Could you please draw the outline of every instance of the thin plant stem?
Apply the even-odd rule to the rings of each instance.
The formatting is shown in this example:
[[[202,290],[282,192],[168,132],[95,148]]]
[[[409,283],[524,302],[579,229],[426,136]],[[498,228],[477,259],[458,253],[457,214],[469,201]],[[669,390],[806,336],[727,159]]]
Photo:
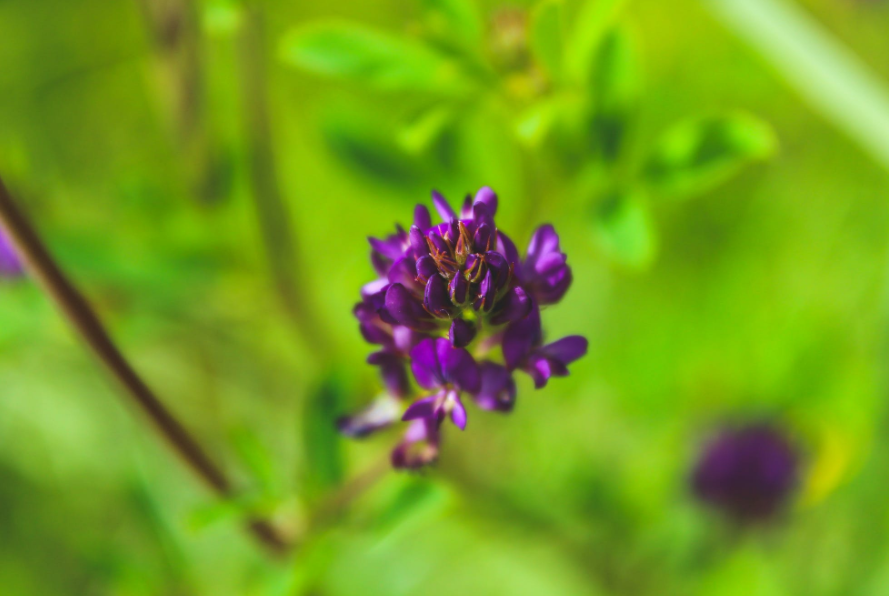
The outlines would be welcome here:
[[[191,434],[163,404],[118,349],[89,303],[61,270],[22,211],[17,206],[0,178],[0,223],[24,262],[28,272],[44,289],[107,370],[119,383],[130,402],[143,412],[159,434],[190,469],[223,499],[235,496],[233,486],[221,469],[206,453]],[[252,519],[247,523],[253,535],[273,554],[284,554],[290,546],[268,520]]]
[[[219,191],[218,168],[212,152],[212,144],[208,127],[205,101],[204,68],[200,50],[201,37],[198,10],[194,0],[138,0],[149,32],[152,48],[157,94],[175,143],[189,187],[189,192],[206,201],[214,199]]]
[[[280,188],[272,136],[272,128],[267,91],[265,44],[262,16],[257,7],[248,4],[245,8],[239,43],[240,65],[240,83],[251,192],[271,273],[282,305],[305,341],[310,341],[315,351],[324,354],[330,349],[326,337],[301,288],[301,264],[290,211]]]

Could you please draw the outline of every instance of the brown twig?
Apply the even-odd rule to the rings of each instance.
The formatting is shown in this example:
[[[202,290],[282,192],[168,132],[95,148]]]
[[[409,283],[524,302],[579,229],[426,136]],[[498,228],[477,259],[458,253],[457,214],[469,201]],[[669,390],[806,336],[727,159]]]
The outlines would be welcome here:
[[[41,285],[92,350],[99,360],[124,389],[124,393],[147,417],[173,450],[208,486],[224,498],[233,497],[233,487],[223,472],[208,456],[194,438],[163,404],[132,367],[114,343],[86,299],[66,277],[47,250],[27,218],[17,206],[0,178],[0,223],[23,260],[30,275]],[[289,545],[267,520],[255,519],[249,522],[250,530],[268,550],[276,554],[284,554]]]

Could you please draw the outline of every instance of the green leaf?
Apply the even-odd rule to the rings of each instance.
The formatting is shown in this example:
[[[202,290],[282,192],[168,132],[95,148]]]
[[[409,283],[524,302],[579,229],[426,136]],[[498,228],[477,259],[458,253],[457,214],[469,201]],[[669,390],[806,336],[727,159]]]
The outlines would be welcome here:
[[[515,123],[515,133],[518,140],[524,145],[531,147],[536,147],[544,140],[555,122],[564,103],[561,98],[555,97],[536,102],[521,114]]]
[[[592,75],[592,93],[596,99],[592,127],[595,144],[601,151],[606,160],[611,161],[618,157],[624,144],[624,140],[630,125],[630,120],[641,89],[641,77],[634,42],[623,28],[614,28],[606,34],[597,53]]]
[[[656,234],[645,197],[639,191],[614,191],[596,206],[594,214],[594,231],[596,242],[609,257],[619,264],[636,269],[643,269],[651,264],[656,254],[657,244]]]
[[[553,80],[559,80],[562,72],[563,47],[562,2],[558,0],[545,0],[534,9],[531,18],[530,46],[533,52]]]
[[[336,423],[337,417],[342,414],[344,402],[341,381],[335,373],[330,373],[316,389],[310,393],[304,405],[302,419],[302,430],[304,441],[305,471],[306,492],[311,496],[316,496],[337,485],[342,481],[344,474],[344,467],[341,438],[337,430]]]
[[[719,116],[694,119],[681,123],[668,131],[656,145],[644,168],[643,175],[648,184],[659,191],[671,195],[687,196],[704,192],[711,189],[734,175],[744,166],[755,161],[765,159],[774,153],[777,143],[773,130],[765,123],[751,116],[742,114]]]
[[[613,23],[623,5],[625,0],[586,0],[581,7],[579,13],[574,16],[574,26],[567,44],[565,56],[566,67],[568,76],[577,82],[584,82],[589,80],[596,51],[604,34]]]
[[[397,37],[357,25],[344,23],[325,22],[311,24],[292,31],[284,37],[281,47],[281,56],[288,63],[315,73],[356,81],[381,90],[392,91],[414,91],[458,95],[467,89],[456,63],[419,42],[406,38]]]
[[[471,47],[481,45],[484,29],[484,25],[480,13],[474,0],[423,0],[423,6],[426,12],[427,25],[433,33],[442,38],[451,38],[458,37]]]
[[[453,121],[454,115],[453,109],[446,105],[439,105],[424,111],[402,128],[397,137],[398,145],[409,154],[416,155],[426,150],[438,140],[449,124]]]
[[[328,119],[324,128],[324,134],[329,145],[338,158],[355,172],[382,183],[397,186],[410,186],[422,180],[424,175],[429,173],[429,167],[416,156],[408,153],[394,141],[391,130],[384,130],[374,123],[339,114]]]

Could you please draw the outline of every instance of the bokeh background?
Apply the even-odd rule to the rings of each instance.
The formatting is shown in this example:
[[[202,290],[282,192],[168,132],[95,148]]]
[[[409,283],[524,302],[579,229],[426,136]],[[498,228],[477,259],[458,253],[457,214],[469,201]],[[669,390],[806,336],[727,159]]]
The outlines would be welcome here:
[[[569,0],[545,3],[456,0],[302,2],[214,0],[0,0],[0,172],[63,265],[92,301],[135,366],[244,488],[239,498],[221,504],[184,469],[120,395],[41,291],[27,279],[0,283],[0,592],[6,594],[513,595],[877,595],[889,593],[889,431],[887,349],[889,326],[889,108],[889,4],[860,0]],[[517,409],[509,416],[472,411],[466,433],[448,432],[439,465],[420,475],[377,472],[398,432],[355,443],[336,437],[333,420],[381,391],[351,312],[361,285],[372,278],[365,236],[386,234],[436,187],[454,200],[486,184],[500,193],[500,225],[523,247],[538,222],[553,222],[576,275],[565,301],[543,313],[551,337],[580,332],[590,339],[589,354],[541,392],[522,379]],[[803,455],[802,481],[783,514],[765,524],[741,528],[695,501],[687,481],[703,443],[723,425],[765,419],[791,435]],[[300,545],[286,561],[269,560],[242,529],[242,517],[255,512],[272,515]]]

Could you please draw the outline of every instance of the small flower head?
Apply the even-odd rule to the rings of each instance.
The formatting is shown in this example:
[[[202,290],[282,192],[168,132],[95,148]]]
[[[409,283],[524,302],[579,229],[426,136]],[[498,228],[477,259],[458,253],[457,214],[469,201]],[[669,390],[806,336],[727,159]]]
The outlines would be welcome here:
[[[753,522],[771,518],[784,507],[799,481],[799,455],[788,437],[778,429],[764,424],[755,424],[742,427],[725,430],[708,445],[696,467],[692,478],[693,490],[698,498],[739,522]]]
[[[434,461],[438,455],[445,420],[462,430],[468,425],[467,398],[483,410],[509,412],[515,405],[516,389],[513,373],[518,369],[531,375],[537,387],[543,387],[551,377],[568,375],[568,365],[585,354],[588,342],[579,335],[544,344],[539,306],[557,303],[571,285],[571,271],[554,229],[549,225],[542,226],[535,234],[523,260],[511,239],[495,226],[499,197],[487,186],[467,197],[458,213],[439,192],[432,192],[432,203],[442,222],[434,225],[428,208],[418,204],[409,230],[397,226],[395,233],[385,238],[370,238],[371,262],[379,277],[362,288],[362,301],[353,309],[363,337],[380,348],[367,361],[378,367],[389,395],[362,411],[339,421],[343,433],[357,438],[401,420],[408,424],[406,434],[391,456],[394,467],[416,469]]]
[[[0,277],[18,277],[24,274],[24,270],[20,258],[9,240],[0,228]]]

